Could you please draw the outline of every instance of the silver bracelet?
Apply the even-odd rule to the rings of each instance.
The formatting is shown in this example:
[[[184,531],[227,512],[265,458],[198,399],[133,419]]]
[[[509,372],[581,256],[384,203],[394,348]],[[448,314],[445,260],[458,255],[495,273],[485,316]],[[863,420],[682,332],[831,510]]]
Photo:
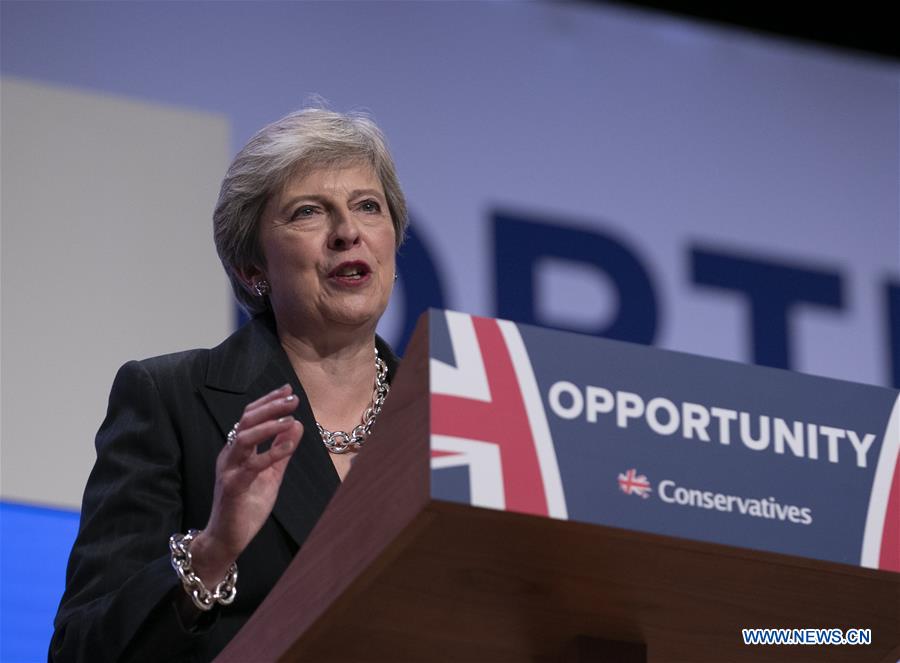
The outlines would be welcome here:
[[[228,570],[224,579],[216,585],[215,589],[212,593],[207,589],[203,582],[193,571],[190,548],[193,541],[200,532],[195,529],[190,529],[187,534],[176,533],[169,538],[169,546],[171,554],[171,563],[177,574],[185,590],[190,596],[195,606],[201,610],[208,611],[217,603],[224,605],[232,604],[236,596],[236,583],[238,575],[237,563],[232,563]]]

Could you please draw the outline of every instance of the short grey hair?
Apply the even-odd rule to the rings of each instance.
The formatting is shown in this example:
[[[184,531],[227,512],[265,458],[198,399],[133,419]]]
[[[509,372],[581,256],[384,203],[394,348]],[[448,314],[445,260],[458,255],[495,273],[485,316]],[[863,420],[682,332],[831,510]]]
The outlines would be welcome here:
[[[269,309],[268,297],[254,295],[239,275],[254,267],[265,267],[265,260],[259,244],[259,221],[271,195],[278,191],[291,175],[303,175],[318,169],[359,161],[370,164],[383,187],[395,232],[397,249],[403,241],[408,223],[407,206],[384,135],[369,117],[361,113],[341,113],[319,108],[309,108],[291,113],[258,131],[235,157],[223,180],[213,216],[214,238],[218,254],[228,275],[239,304],[250,316]]]

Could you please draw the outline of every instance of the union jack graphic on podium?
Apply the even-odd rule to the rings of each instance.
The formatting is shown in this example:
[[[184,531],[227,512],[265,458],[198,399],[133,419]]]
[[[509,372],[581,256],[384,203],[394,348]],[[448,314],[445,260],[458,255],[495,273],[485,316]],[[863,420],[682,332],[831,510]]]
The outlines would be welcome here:
[[[433,471],[460,466],[468,469],[471,503],[476,506],[567,519],[567,508],[555,451],[546,415],[532,367],[518,329],[514,323],[447,311],[445,315],[454,357],[454,365],[431,357],[431,464]]]
[[[638,475],[636,469],[632,468],[625,473],[618,473],[618,483],[621,491],[628,495],[637,495],[645,499],[649,497],[652,490],[650,482],[645,475]]]

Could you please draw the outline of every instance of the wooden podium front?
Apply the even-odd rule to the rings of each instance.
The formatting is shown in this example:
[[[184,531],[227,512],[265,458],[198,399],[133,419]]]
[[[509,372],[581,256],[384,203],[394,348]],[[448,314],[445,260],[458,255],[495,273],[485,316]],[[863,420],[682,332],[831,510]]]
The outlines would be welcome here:
[[[892,663],[900,659],[900,574],[602,526],[474,507],[432,499],[430,491],[428,348],[427,320],[421,321],[371,441],[282,580],[217,660],[222,663],[269,661],[635,661],[664,662],[857,661]],[[740,629],[754,627],[872,629],[872,644],[856,646],[744,645]]]

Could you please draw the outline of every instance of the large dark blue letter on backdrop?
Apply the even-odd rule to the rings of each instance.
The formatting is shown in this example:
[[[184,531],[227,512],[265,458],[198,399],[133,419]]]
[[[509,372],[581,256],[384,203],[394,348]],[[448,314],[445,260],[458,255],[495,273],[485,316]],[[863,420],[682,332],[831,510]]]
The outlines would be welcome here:
[[[658,303],[648,270],[632,249],[611,234],[567,227],[556,219],[544,221],[505,213],[494,213],[493,220],[496,284],[495,298],[497,317],[548,327],[560,327],[541,318],[536,308],[536,265],[540,259],[549,257],[583,263],[598,267],[609,276],[618,291],[619,310],[607,327],[587,331],[598,336],[646,344],[653,343],[658,325]]]
[[[786,369],[792,368],[792,359],[790,331],[790,310],[796,303],[805,303],[838,309],[842,308],[842,279],[838,273],[764,259],[754,258],[709,249],[693,247],[691,251],[693,278],[695,283],[737,292],[748,300],[751,332],[751,360],[757,364]]]

